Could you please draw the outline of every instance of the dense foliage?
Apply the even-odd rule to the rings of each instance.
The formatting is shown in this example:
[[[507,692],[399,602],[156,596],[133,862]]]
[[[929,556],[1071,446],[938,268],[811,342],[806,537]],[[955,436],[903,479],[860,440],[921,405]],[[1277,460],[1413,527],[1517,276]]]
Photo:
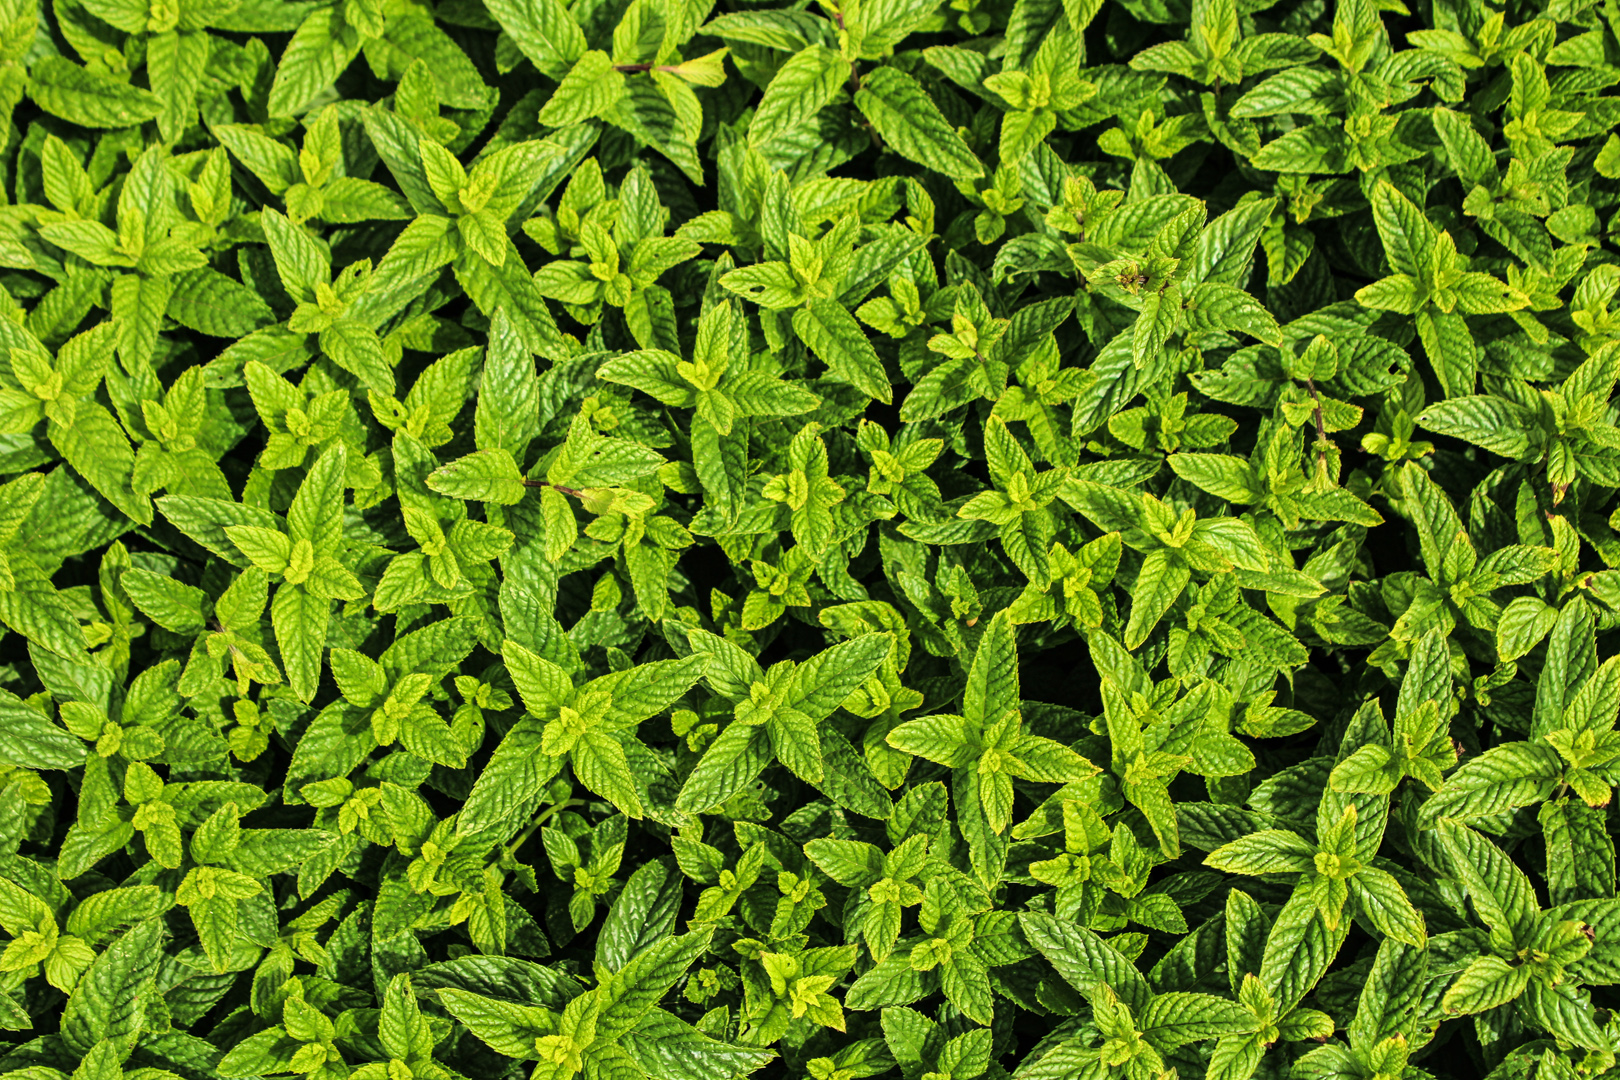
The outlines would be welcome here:
[[[923,1080],[1573,1079],[1614,1070],[1620,1043],[1620,924],[1610,801],[1620,777],[1620,500],[1620,262],[1609,249],[1620,209],[1620,6],[1423,0],[794,0],[0,0],[0,930],[0,1076],[31,1080],[304,1076],[317,1080],[720,1080],[740,1076]]]

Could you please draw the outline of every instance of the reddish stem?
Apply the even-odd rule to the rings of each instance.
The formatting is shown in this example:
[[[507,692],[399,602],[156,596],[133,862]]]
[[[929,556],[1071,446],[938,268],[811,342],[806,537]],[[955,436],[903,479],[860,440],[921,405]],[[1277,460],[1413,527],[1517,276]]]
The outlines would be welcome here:
[[[551,488],[567,496],[572,496],[578,498],[583,498],[583,491],[556,484],[552,484],[542,480],[524,479],[522,482],[525,487],[536,488]]]

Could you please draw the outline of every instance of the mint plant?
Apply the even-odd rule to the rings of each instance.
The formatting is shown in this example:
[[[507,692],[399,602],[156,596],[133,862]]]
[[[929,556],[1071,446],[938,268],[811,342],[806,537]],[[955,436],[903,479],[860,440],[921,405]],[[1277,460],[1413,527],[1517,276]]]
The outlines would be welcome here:
[[[663,0],[0,0],[0,1079],[310,1078],[314,1080],[775,1080],[1561,1080],[1620,1075],[1620,933],[1612,805],[1620,777],[1620,247],[1620,31],[1613,5],[1184,0],[753,0],[716,6]]]

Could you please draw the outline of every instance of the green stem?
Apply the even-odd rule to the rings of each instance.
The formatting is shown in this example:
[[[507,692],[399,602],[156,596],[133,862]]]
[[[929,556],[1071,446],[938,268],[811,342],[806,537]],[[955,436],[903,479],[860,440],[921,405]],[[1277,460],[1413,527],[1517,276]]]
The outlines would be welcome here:
[[[511,856],[516,850],[551,818],[561,811],[576,806],[583,805],[585,800],[571,799],[566,799],[548,808],[535,817],[533,821],[515,838],[506,846],[506,853]]]

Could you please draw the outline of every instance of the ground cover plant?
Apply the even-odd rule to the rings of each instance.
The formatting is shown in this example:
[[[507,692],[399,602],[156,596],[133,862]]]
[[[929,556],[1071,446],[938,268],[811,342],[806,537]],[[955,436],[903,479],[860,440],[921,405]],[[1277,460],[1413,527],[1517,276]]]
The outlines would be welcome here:
[[[1619,261],[1620,6],[1576,0],[1497,7],[1467,0],[722,0],[0,0],[0,1076],[31,1080],[306,1076],[314,1080],[716,1080],[746,1076],[850,1080],[1397,1080],[1426,1077],[1572,1080],[1616,1069],[1620,936],[1610,798],[1620,777]]]

